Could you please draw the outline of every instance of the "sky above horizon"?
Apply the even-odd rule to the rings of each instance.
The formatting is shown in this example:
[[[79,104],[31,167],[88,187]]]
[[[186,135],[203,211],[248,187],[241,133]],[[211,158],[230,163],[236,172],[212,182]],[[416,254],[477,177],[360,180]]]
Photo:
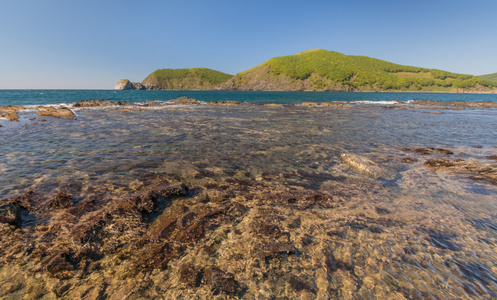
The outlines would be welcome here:
[[[360,0],[356,1],[287,1],[231,0],[142,1],[114,0],[97,1],[37,0],[0,0],[0,89],[112,89],[117,81],[124,78],[139,82],[156,69],[204,67],[232,74],[246,70],[277,56],[291,55],[309,49],[320,48],[350,55],[363,55],[405,65],[440,69],[458,73],[479,75],[497,72],[497,0],[449,1]]]

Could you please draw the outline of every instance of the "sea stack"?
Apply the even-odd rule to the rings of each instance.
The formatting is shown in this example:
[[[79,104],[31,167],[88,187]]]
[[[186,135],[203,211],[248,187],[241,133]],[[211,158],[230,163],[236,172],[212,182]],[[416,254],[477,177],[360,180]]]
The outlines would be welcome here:
[[[127,79],[122,79],[118,81],[118,83],[114,86],[114,90],[144,90],[145,88],[141,83],[137,82],[132,82]]]

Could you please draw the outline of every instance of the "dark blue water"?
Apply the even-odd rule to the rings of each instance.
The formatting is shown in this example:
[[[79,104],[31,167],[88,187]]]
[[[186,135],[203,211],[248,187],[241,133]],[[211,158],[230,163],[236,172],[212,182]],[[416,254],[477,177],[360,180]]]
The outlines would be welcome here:
[[[0,90],[0,106],[9,104],[16,105],[34,105],[68,103],[84,100],[102,99],[114,101],[143,102],[158,100],[165,101],[175,99],[182,96],[187,96],[204,102],[234,100],[242,102],[296,104],[304,102],[361,101],[392,101],[397,100],[401,101],[416,100],[437,100],[446,102],[459,101],[479,102],[484,101],[497,102],[497,94],[470,94],[448,93],[430,93],[356,92],[258,92],[236,91],[125,91],[103,90]]]

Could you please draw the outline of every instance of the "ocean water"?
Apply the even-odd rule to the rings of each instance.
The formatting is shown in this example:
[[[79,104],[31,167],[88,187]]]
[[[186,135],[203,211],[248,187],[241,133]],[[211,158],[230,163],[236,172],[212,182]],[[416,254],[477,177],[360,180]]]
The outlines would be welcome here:
[[[77,101],[99,99],[115,101],[139,102],[156,101],[165,101],[174,99],[184,96],[207,102],[233,100],[254,103],[275,103],[296,104],[304,102],[360,101],[384,102],[418,100],[438,100],[447,102],[456,101],[484,101],[497,102],[497,94],[471,94],[449,93],[400,93],[394,92],[390,93],[372,92],[257,92],[221,91],[124,91],[102,90],[0,90],[0,107],[8,104],[17,105],[29,105],[58,104],[63,103],[70,104]]]
[[[169,106],[140,109],[130,105],[131,113],[117,107],[76,109],[77,120],[41,118],[32,109],[20,113],[20,122],[0,122],[0,199],[9,199],[32,191],[38,196],[31,201],[41,210],[33,212],[13,240],[1,235],[0,251],[5,255],[20,245],[31,245],[31,252],[8,256],[11,261],[0,261],[0,286],[11,287],[19,277],[18,289],[4,288],[0,295],[12,299],[21,298],[33,290],[42,290],[41,297],[49,298],[54,279],[41,274],[48,257],[64,247],[75,253],[82,253],[79,244],[66,242],[73,231],[89,222],[86,214],[46,210],[46,201],[60,192],[71,194],[74,207],[95,203],[89,216],[112,205],[113,201],[134,195],[163,180],[185,183],[191,190],[191,198],[177,200],[156,219],[140,225],[146,237],[179,210],[183,216],[196,216],[204,209],[223,210],[227,217],[212,226],[193,243],[184,244],[180,255],[169,261],[167,267],[134,273],[133,257],[143,257],[151,248],[138,248],[128,240],[93,258],[85,258],[86,268],[75,264],[74,277],[69,276],[61,281],[65,298],[91,292],[96,282],[104,282],[105,289],[99,294],[155,298],[174,296],[210,298],[219,294],[250,299],[272,295],[277,298],[372,299],[468,299],[497,297],[497,186],[478,173],[428,168],[424,162],[436,158],[467,161],[487,166],[486,172],[495,171],[497,148],[497,110],[476,108],[458,110],[434,108],[414,109],[394,109],[361,102],[352,108],[248,105],[224,106],[217,105]],[[111,91],[0,91],[0,104],[30,105],[68,103],[85,99],[125,100],[129,102],[162,101],[188,96],[204,101],[233,100],[260,103],[291,103],[333,101],[373,101],[390,104],[392,100],[496,101],[496,95],[405,93],[319,93]],[[202,274],[214,266],[233,276],[237,286],[217,286],[208,280],[188,286],[180,275],[186,262]],[[342,163],[341,154],[352,154],[366,158],[396,174],[393,178],[371,178]],[[99,238],[103,247],[122,238],[109,233]],[[327,198],[326,203],[308,205],[312,195]],[[218,200],[197,200],[205,193]],[[39,258],[29,256],[41,251],[46,255]],[[148,242],[156,246],[160,241],[149,237]],[[125,251],[132,251],[131,258],[123,259]],[[427,146],[430,151],[414,151]]]

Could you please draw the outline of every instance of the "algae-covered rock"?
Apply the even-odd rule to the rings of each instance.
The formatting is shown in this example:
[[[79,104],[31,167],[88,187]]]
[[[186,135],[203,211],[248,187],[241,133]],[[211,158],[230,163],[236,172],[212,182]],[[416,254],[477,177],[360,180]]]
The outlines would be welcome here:
[[[21,222],[20,207],[14,203],[8,202],[0,204],[0,223],[6,223],[17,226],[20,226]]]
[[[357,171],[362,174],[366,175],[373,178],[383,178],[389,180],[395,179],[398,175],[396,172],[380,165],[364,157],[359,156],[352,154],[345,154],[345,153],[340,155],[343,162],[351,168]]]
[[[478,180],[484,180],[489,182],[493,184],[497,184],[497,166],[494,164],[483,164],[477,161],[473,160],[468,161],[461,159],[454,159],[454,160],[442,158],[434,158],[426,161],[424,164],[427,167],[435,169],[444,169],[453,171],[458,172],[466,172],[472,174],[472,178]]]
[[[67,208],[71,206],[72,206],[72,196],[66,193],[62,192],[60,192],[52,199],[50,201],[48,205],[51,208],[57,208],[55,209],[62,208]]]
[[[204,271],[204,282],[212,287],[212,288],[221,290],[228,293],[236,293],[236,282],[233,275],[225,272],[216,267],[210,267]]]

